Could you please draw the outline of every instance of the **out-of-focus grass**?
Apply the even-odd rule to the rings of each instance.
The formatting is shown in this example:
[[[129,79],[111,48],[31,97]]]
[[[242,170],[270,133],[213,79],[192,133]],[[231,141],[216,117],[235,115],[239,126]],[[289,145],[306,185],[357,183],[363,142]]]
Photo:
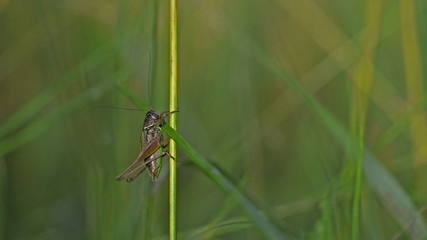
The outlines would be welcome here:
[[[362,239],[390,238],[399,235],[412,239],[425,236],[425,213],[417,210],[427,201],[420,177],[426,170],[425,164],[414,164],[422,152],[422,120],[415,125],[413,120],[425,114],[425,89],[422,82],[422,69],[426,64],[426,30],[422,27],[426,18],[426,1],[384,1],[375,21],[369,17],[369,5],[380,3],[367,1],[296,1],[280,0],[262,1],[182,1],[179,6],[179,34],[178,38],[180,93],[178,130],[193,147],[237,182],[243,178],[243,191],[265,211],[284,235],[315,239],[329,239],[349,236],[355,184],[353,160],[357,158],[357,141],[363,143],[364,151],[359,234]],[[133,107],[116,86],[116,82],[158,111],[167,110],[168,48],[168,2],[157,1],[159,13],[156,25],[154,1],[95,1],[18,1],[0,3],[0,122],[0,146],[2,157],[0,167],[1,239],[29,238],[34,239],[130,239],[134,238],[157,239],[168,235],[168,201],[165,164],[159,182],[152,185],[146,173],[130,184],[116,182],[113,178],[136,157],[139,147],[139,137],[144,113],[90,107],[100,105]],[[237,209],[238,205],[178,150],[177,237],[217,237],[223,239],[260,239],[262,231]],[[366,105],[363,142],[353,134],[353,98],[357,79],[373,80],[363,100]],[[155,52],[151,100],[148,96],[148,48]],[[362,59],[368,59],[367,71],[358,70]],[[370,54],[364,50],[372,43]]]
[[[364,143],[366,119],[368,115],[368,109],[370,100],[372,83],[373,81],[373,61],[376,56],[376,50],[379,28],[379,22],[383,5],[382,1],[374,1],[367,4],[365,25],[367,26],[364,35],[361,49],[360,58],[356,66],[354,80],[353,93],[352,91],[353,99],[350,108],[350,128],[352,132],[351,134],[357,139],[358,145],[358,152],[356,162],[356,164],[350,163],[352,168],[355,169],[354,200],[353,198],[352,214],[351,239],[355,240],[360,238],[360,228],[359,226],[362,221],[360,217],[363,170],[364,147]]]
[[[412,222],[410,235],[415,238],[421,237],[426,230],[425,223],[413,206],[408,196],[401,187],[389,173],[381,165],[372,155],[367,148],[364,152],[364,162],[363,166],[367,180],[377,192],[394,216],[403,228],[410,222]],[[316,98],[312,95],[299,83],[297,79],[288,73],[281,70],[274,61],[253,45],[247,45],[252,49],[256,59],[266,68],[274,74],[293,90],[313,112],[325,125],[340,144],[348,158],[353,160],[357,159],[359,146],[356,138],[347,133],[343,126],[318,102]]]
[[[402,42],[406,76],[406,84],[408,99],[408,104],[410,108],[422,102],[424,94],[423,74],[422,72],[419,43],[414,1],[411,0],[407,1],[399,1],[400,9]],[[422,194],[427,195],[427,186],[426,167],[419,167],[427,164],[427,131],[425,113],[423,112],[419,112],[411,116],[411,138],[413,145],[413,161],[416,177],[417,190]]]
[[[161,127],[164,132],[177,143],[180,147],[188,156],[198,168],[202,171],[226,193],[235,201],[240,205],[242,209],[248,216],[264,233],[269,239],[284,239],[283,235],[262,215],[258,211],[251,201],[245,196],[241,192],[220,170],[211,163],[203,156],[199,153],[169,125],[165,125]],[[144,109],[148,106],[145,104],[130,92],[128,91],[119,84],[117,84],[118,89],[130,100],[141,109]]]

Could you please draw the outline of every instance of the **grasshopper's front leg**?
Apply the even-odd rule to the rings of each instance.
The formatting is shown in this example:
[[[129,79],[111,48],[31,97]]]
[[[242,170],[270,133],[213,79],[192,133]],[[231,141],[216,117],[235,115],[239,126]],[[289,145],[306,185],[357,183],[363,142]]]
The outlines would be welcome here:
[[[175,110],[173,111],[163,111],[160,115],[159,121],[157,122],[162,123],[163,121],[167,116],[172,114],[175,113],[179,112],[179,110]]]

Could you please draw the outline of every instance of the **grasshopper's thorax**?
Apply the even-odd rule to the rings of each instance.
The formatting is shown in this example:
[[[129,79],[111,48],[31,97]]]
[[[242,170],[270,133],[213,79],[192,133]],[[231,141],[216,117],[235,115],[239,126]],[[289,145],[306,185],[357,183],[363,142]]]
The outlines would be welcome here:
[[[153,110],[149,110],[146,115],[145,118],[143,125],[143,129],[142,133],[141,140],[142,145],[144,145],[150,141],[155,138],[160,134],[161,136],[161,131],[158,127],[163,125],[164,123],[165,122],[160,120],[160,116],[154,111]]]

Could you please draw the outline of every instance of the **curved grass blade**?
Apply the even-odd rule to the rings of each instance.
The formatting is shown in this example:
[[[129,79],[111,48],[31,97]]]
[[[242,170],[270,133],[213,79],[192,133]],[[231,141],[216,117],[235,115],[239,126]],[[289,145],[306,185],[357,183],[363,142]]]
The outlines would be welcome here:
[[[182,150],[186,153],[196,166],[200,169],[227,194],[233,195],[235,199],[239,204],[242,209],[260,229],[265,235],[271,239],[284,239],[284,237],[279,230],[274,227],[265,216],[261,215],[251,201],[242,194],[232,182],[221,173],[218,169],[199,153],[185,140],[174,130],[169,126],[169,125],[165,125],[161,128],[174,140],[175,140]]]
[[[184,139],[173,129],[167,124],[161,127],[164,132],[175,141],[182,150],[186,153],[196,166],[200,169],[215,183],[226,193],[232,196],[241,208],[268,239],[286,239],[284,235],[264,216],[260,213],[252,202],[242,193],[238,189],[227,177],[223,175],[219,169],[218,169],[199,153]],[[117,88],[137,106],[143,109],[146,105],[129,91],[117,84]]]
[[[120,84],[119,83],[115,83],[115,88],[119,91],[133,103],[139,108],[142,110],[146,111],[146,110],[150,109],[150,107],[133,94],[125,88]]]

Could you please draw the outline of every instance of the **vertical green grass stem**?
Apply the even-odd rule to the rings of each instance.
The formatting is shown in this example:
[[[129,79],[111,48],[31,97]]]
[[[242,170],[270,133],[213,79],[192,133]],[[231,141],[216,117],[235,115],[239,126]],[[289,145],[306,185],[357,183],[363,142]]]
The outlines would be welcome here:
[[[359,232],[360,230],[359,223],[361,200],[362,183],[363,177],[363,169],[364,147],[363,139],[364,131],[364,121],[360,120],[359,126],[358,147],[358,152],[356,170],[356,179],[353,206],[352,210],[353,210],[352,220],[351,237],[352,240],[356,240],[360,238]],[[360,117],[361,120],[364,117]]]
[[[217,168],[198,152],[183,138],[169,125],[166,124],[161,127],[164,132],[172,139],[174,139],[176,143],[187,155],[197,167],[201,170],[229,196],[231,196],[238,204],[242,210],[253,222],[257,226],[267,239],[286,239],[286,237],[281,233],[279,229],[274,226],[267,217],[260,213],[256,207],[249,198],[246,197],[233,183],[230,179],[229,179]],[[139,108],[143,109],[148,106],[129,91],[118,84],[117,89],[133,103]]]
[[[177,0],[170,0],[170,111],[177,110]],[[170,197],[169,201],[170,207],[170,239],[175,240],[177,235],[176,228],[176,189],[177,185],[176,174],[176,159],[170,158]],[[176,146],[175,142],[171,138],[170,143],[170,154],[176,157]],[[172,114],[170,122],[171,127],[176,130],[176,119],[177,114]]]

